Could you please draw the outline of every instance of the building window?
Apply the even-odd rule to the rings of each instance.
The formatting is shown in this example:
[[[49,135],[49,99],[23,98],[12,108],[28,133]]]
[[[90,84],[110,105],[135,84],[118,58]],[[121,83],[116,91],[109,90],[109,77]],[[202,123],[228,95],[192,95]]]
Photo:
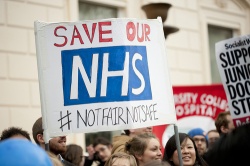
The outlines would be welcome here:
[[[82,20],[89,20],[98,19],[113,18],[117,18],[118,13],[117,8],[113,7],[103,6],[105,5],[93,4],[79,1],[79,19]]]
[[[216,26],[212,25],[208,25],[208,29],[209,43],[210,61],[210,65],[211,77],[212,83],[221,83],[221,80],[219,72],[217,65],[215,51],[215,43],[230,38],[234,37],[233,36],[233,29]]]

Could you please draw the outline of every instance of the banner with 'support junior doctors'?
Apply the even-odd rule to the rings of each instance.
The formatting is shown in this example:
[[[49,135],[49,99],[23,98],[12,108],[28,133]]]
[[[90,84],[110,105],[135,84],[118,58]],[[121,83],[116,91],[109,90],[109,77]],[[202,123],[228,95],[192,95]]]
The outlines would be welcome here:
[[[243,36],[237,37],[229,39],[216,43],[216,58],[222,82],[227,95],[228,103],[230,112],[234,122],[234,126],[239,126],[250,122],[250,35],[245,35]]]

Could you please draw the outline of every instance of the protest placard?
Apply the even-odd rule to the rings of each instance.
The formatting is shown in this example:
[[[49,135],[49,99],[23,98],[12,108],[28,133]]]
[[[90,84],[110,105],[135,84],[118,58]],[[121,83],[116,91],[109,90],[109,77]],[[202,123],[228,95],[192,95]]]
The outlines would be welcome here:
[[[196,128],[202,128],[206,132],[212,129],[216,129],[215,124],[215,120],[219,113],[229,110],[225,91],[222,84],[213,84],[211,85],[204,85],[182,86],[173,86],[173,89],[175,105],[177,120],[176,125],[177,123],[179,132],[188,133],[191,129]],[[160,140],[162,147],[164,147],[168,139],[174,134],[174,130],[173,126],[169,125],[161,125],[153,128],[153,131],[157,136]]]
[[[84,133],[128,129],[167,124],[172,124],[176,122],[172,86],[170,82],[167,64],[165,42],[161,18],[148,20],[117,18],[119,19],[90,20],[75,22],[67,22],[49,23],[38,21],[35,22],[35,30],[39,80],[42,111],[45,131],[48,137],[63,135],[70,133]]]
[[[250,119],[250,35],[245,35],[238,37],[232,38],[225,40],[216,43],[216,59],[221,78],[223,85],[227,95],[228,103],[230,112],[234,122],[234,126],[239,126],[246,123],[249,123]]]

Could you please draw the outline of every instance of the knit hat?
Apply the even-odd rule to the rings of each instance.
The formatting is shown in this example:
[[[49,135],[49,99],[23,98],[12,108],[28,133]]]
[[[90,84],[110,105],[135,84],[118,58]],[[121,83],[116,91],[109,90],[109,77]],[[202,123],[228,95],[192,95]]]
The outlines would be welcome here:
[[[194,136],[201,135],[199,136],[204,136],[206,139],[207,141],[207,137],[206,134],[204,130],[200,128],[195,128],[191,130],[188,132],[188,134],[192,139]]]

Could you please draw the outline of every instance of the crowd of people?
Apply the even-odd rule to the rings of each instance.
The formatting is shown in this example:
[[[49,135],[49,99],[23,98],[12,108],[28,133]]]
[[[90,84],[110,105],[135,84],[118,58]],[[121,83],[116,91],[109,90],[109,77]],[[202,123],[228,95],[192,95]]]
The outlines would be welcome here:
[[[151,127],[124,130],[124,133],[118,136],[114,136],[111,141],[103,137],[96,138],[87,148],[88,156],[84,156],[84,151],[82,147],[76,144],[66,144],[66,136],[53,137],[49,141],[48,146],[45,142],[43,136],[42,117],[36,120],[32,128],[33,143],[28,132],[18,127],[11,127],[2,131],[0,143],[0,165],[16,165],[23,166],[27,165],[46,166],[134,166],[177,166],[181,165],[186,166],[204,166],[243,165],[247,162],[248,150],[250,146],[249,142],[250,138],[250,124],[246,124],[235,128],[230,112],[226,111],[219,114],[215,121],[216,129],[211,130],[206,133],[202,128],[196,128],[192,129],[187,133],[178,133],[180,143],[176,143],[176,134],[169,138],[162,153],[162,148],[158,138],[153,133]],[[178,153],[178,145],[180,145],[180,152]]]

